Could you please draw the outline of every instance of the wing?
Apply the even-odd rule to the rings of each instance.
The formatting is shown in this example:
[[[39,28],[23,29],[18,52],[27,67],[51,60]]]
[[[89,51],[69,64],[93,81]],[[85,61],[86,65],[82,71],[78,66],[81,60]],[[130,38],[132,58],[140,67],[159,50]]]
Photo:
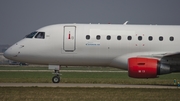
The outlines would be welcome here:
[[[175,72],[179,72],[180,70],[180,52],[163,52],[161,53],[154,53],[146,55],[140,55],[140,57],[149,58],[155,58],[159,59],[159,60],[161,64],[165,64],[170,66],[172,71]]]
[[[110,65],[110,66],[123,69],[128,69],[128,64],[129,66],[128,60],[131,58],[143,58],[154,59],[158,60],[161,64],[163,64],[167,65],[171,67],[172,71],[180,71],[180,52],[138,52],[136,53],[126,54],[122,56],[119,56],[112,60],[112,61]]]

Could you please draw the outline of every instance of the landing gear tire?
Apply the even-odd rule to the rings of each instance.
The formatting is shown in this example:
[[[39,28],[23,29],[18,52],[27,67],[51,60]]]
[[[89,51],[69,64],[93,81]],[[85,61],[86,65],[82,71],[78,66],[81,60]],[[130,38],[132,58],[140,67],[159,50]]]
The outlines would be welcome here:
[[[60,81],[60,77],[59,76],[55,76],[52,78],[52,82],[55,83],[59,83]]]

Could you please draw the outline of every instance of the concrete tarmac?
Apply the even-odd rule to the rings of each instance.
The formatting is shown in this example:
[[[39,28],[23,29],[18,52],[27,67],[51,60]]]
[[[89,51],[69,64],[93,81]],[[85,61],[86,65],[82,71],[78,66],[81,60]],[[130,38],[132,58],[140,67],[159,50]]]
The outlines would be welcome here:
[[[161,88],[172,89],[177,89],[177,86],[173,86],[157,85],[130,85],[114,84],[90,84],[74,83],[56,83],[58,84],[52,83],[0,83],[0,87],[75,87],[86,88],[84,87],[89,88],[97,87],[100,88],[156,88],[163,89]]]
[[[0,70],[0,72],[53,72],[53,70]],[[96,70],[60,70],[60,72],[128,72],[126,71],[102,71],[98,70],[100,71]]]

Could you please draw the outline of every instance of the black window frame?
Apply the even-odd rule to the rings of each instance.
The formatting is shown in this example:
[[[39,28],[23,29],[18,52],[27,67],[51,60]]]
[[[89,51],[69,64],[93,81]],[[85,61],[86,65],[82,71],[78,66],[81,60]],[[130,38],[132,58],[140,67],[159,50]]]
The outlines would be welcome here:
[[[86,35],[86,39],[89,40],[90,40],[90,35]]]
[[[45,32],[38,32],[35,36],[36,39],[45,39]],[[39,35],[39,34],[43,34],[44,35]]]
[[[32,38],[39,32],[35,31],[25,36],[25,38]]]
[[[100,40],[101,38],[100,34],[99,36],[98,34],[96,37],[97,40]]]
[[[119,35],[117,36],[117,40],[121,40],[122,37]]]
[[[153,36],[149,36],[148,39],[150,41],[154,40],[153,39]]]
[[[138,40],[141,41],[142,41],[143,37],[142,36],[138,36]]]
[[[132,40],[132,36],[128,36],[127,38],[129,41]]]
[[[163,36],[159,36],[159,41],[163,41],[164,37],[163,39]]]
[[[106,39],[109,40],[111,40],[111,36],[109,35],[107,35]]]
[[[169,39],[170,41],[174,41],[174,37],[172,36],[170,36]]]

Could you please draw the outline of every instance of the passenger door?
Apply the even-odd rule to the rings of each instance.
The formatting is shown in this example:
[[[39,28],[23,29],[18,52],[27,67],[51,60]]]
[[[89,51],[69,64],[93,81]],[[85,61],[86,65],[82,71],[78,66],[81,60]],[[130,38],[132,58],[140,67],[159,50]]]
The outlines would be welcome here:
[[[74,52],[76,48],[76,26],[64,26],[64,31],[63,46],[63,50],[66,52]]]

